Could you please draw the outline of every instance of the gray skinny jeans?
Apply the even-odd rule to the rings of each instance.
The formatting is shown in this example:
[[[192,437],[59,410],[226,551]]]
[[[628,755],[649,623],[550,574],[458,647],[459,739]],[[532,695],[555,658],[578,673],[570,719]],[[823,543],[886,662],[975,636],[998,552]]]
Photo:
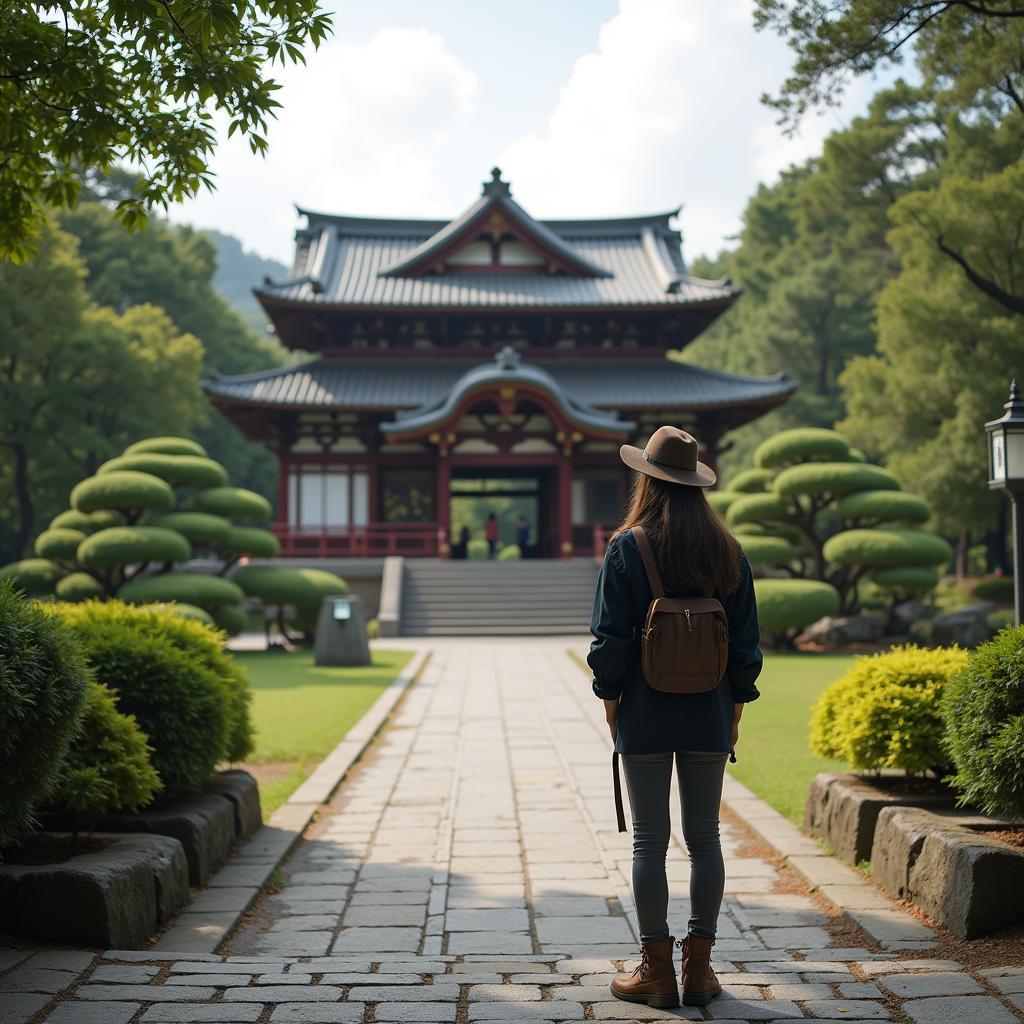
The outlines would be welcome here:
[[[632,880],[641,937],[644,942],[662,941],[670,936],[667,918],[669,893],[666,872],[666,857],[671,828],[670,795],[673,760],[676,766],[682,809],[683,834],[691,862],[689,934],[714,939],[724,891],[725,873],[719,833],[719,815],[724,773],[728,754],[712,752],[670,752],[657,754],[621,755],[633,821],[634,849]]]

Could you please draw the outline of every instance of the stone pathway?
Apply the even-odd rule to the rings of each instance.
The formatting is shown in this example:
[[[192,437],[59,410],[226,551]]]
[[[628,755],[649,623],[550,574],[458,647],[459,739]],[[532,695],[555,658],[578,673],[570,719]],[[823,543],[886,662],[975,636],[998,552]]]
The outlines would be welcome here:
[[[1024,965],[967,974],[958,963],[837,944],[834,923],[818,904],[755,852],[738,824],[722,828],[729,877],[715,962],[727,991],[708,1008],[665,1011],[615,1001],[606,988],[613,973],[637,951],[629,892],[630,836],[616,834],[610,791],[609,744],[601,709],[561,642],[505,640],[432,643],[433,656],[386,729],[284,868],[281,889],[265,898],[221,955],[0,949],[0,1024],[190,1024],[194,1022],[452,1024],[503,1021],[641,1021],[672,1017],[731,1021],[818,1020],[1007,1024],[1024,1020]],[[682,934],[687,916],[687,863],[677,836],[670,855],[671,925]]]

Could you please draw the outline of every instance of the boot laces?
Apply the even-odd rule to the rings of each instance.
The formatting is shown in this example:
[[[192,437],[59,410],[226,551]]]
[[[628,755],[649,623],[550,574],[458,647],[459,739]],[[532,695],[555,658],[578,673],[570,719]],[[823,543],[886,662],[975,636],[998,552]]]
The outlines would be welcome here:
[[[638,977],[645,977],[650,967],[650,962],[647,946],[642,946],[640,951],[641,955],[641,961],[633,971],[631,976]]]

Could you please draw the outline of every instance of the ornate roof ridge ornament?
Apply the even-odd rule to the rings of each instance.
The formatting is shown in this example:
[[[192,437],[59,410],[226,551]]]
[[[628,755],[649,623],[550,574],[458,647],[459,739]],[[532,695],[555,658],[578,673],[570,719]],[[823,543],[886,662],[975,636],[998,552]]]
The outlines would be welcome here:
[[[501,169],[496,166],[491,169],[491,176],[490,180],[483,182],[481,194],[485,196],[497,195],[511,198],[511,184],[501,179]]]

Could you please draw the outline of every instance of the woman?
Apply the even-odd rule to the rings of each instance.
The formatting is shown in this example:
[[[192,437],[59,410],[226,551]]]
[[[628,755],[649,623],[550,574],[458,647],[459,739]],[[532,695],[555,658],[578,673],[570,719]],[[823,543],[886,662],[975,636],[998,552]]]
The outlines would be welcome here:
[[[750,568],[738,545],[706,500],[703,489],[716,483],[715,472],[698,460],[698,445],[693,436],[665,425],[654,433],[643,451],[628,445],[621,448],[622,461],[638,472],[627,516],[610,541],[599,578],[592,622],[594,640],[587,660],[594,673],[593,692],[604,701],[609,728],[624,769],[634,830],[633,886],[642,943],[642,962],[631,975],[618,976],[610,986],[615,997],[659,1007],[678,1006],[679,998],[672,958],[674,940],[667,925],[668,891],[665,864],[670,832],[670,786],[674,762],[681,797],[683,832],[691,863],[689,932],[682,945],[683,1004],[703,1006],[722,990],[709,963],[724,889],[724,866],[719,837],[719,809],[726,761],[734,753],[743,706],[759,696],[755,684],[762,662]],[[653,592],[633,528],[641,527],[649,540],[667,596],[681,598],[711,594],[722,603],[728,623],[728,659],[721,683],[704,693],[664,693],[650,687],[642,672],[640,638]]]

